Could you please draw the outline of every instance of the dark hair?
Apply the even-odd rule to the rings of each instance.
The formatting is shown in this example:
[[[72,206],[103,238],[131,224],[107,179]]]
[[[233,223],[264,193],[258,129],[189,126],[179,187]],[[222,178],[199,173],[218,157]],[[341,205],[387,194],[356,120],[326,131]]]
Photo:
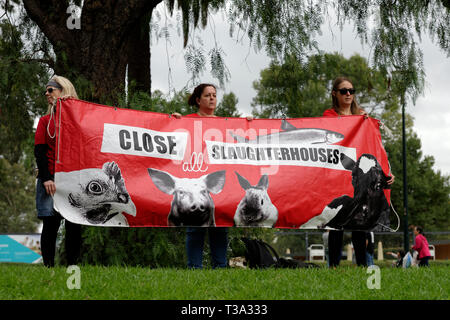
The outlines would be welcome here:
[[[200,98],[205,88],[210,86],[217,90],[215,86],[215,85],[207,83],[203,83],[199,85],[193,90],[193,93],[189,96],[188,101],[188,105],[195,106],[199,106],[197,102],[197,98]]]
[[[339,77],[334,80],[332,90],[333,91],[337,92],[339,84],[345,81],[350,82],[353,86],[353,83],[349,78],[345,77]],[[351,106],[351,111],[353,115],[359,115],[361,109],[356,101],[356,97],[353,97],[353,100]],[[339,109],[340,109],[337,98],[332,94],[332,107],[339,115]]]
[[[418,234],[423,234],[423,228],[419,226],[416,226],[416,230],[420,233]]]

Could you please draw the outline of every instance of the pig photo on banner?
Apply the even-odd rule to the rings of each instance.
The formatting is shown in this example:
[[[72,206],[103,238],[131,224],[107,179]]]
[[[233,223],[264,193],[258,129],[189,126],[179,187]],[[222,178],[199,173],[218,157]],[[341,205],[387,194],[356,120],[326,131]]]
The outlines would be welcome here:
[[[215,226],[214,213],[214,202],[209,193],[217,194],[222,191],[225,183],[225,171],[220,171],[211,173],[198,178],[177,178],[165,172],[158,170],[149,168],[148,171],[151,178],[157,187],[163,192],[173,196],[170,212],[168,216],[168,222],[169,226],[202,226],[206,227]]]
[[[55,208],[67,219],[75,223],[97,226],[146,227],[210,226],[221,227],[258,227],[298,229],[317,229],[372,230],[389,226],[390,191],[385,178],[390,175],[387,156],[382,144],[378,120],[361,116],[352,116],[287,119],[255,119],[249,122],[244,118],[196,118],[184,117],[176,120],[166,114],[110,107],[74,99],[58,100],[55,119],[57,144],[55,171],[56,193],[54,197]]]

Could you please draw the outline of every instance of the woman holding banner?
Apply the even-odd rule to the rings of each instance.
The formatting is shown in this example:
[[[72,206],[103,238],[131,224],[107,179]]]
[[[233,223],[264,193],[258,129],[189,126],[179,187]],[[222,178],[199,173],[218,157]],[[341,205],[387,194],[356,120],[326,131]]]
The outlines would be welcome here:
[[[355,90],[352,81],[345,77],[339,77],[334,80],[331,94],[332,100],[332,108],[325,110],[322,116],[359,115],[363,115],[367,117],[367,113],[359,106],[354,96]],[[329,266],[334,267],[338,266],[340,262],[343,242],[343,231],[339,230],[330,230],[328,239],[329,249]],[[367,266],[366,257],[366,238],[365,231],[352,231],[352,241],[355,252],[356,261],[358,266]],[[392,175],[391,179],[387,182],[389,185],[393,183],[395,177]]]
[[[186,248],[189,268],[202,268],[204,241],[206,230],[208,230],[208,234],[211,256],[211,263],[213,268],[223,268],[227,266],[228,227],[187,227]],[[216,88],[213,84],[203,83],[196,87],[188,99],[188,104],[197,107],[199,111],[185,116],[189,117],[216,117],[214,113],[216,108],[217,103]],[[177,113],[171,114],[177,119],[181,118],[181,114]],[[254,118],[250,116],[246,119],[251,120]]]
[[[228,227],[187,227],[186,248],[188,263],[188,268],[201,269],[203,265],[203,254],[204,240],[207,229],[208,233],[211,257],[211,263],[213,268],[223,268],[227,266]],[[198,112],[191,114],[185,116],[189,117],[216,117],[214,113],[217,103],[216,88],[213,84],[202,83],[195,88],[188,100],[189,105],[198,107]],[[177,113],[171,114],[177,119],[181,118],[181,114]]]
[[[55,164],[55,142],[56,138],[55,117],[55,110],[57,99],[69,97],[78,98],[74,87],[68,79],[60,76],[55,76],[47,83],[45,94],[48,104],[48,109],[47,114],[40,118],[38,124],[35,135],[35,145],[34,152],[38,169],[36,189],[36,205],[38,216],[43,222],[43,227],[41,237],[41,249],[44,265],[48,267],[54,267],[56,239],[62,217],[53,207],[53,196],[56,191],[54,180]],[[66,220],[65,225],[66,232],[65,237],[65,246],[67,257],[67,263],[70,265],[76,264],[80,249],[81,237],[81,227]]]

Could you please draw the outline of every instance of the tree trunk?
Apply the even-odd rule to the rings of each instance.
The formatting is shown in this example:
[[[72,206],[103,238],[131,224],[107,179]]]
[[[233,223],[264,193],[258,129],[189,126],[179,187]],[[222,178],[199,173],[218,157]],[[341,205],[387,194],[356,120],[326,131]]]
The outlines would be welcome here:
[[[93,88],[90,92],[83,92],[82,97],[103,104],[117,104],[118,96],[124,89],[125,77],[127,62],[130,66],[130,78],[136,80],[137,87],[150,91],[150,78],[149,25],[152,9],[163,0],[129,0],[109,1],[105,0],[85,1],[82,11],[80,29],[68,29],[68,21],[71,15],[66,12],[69,5],[68,1],[50,0],[52,1],[24,0],[24,6],[30,18],[36,23],[52,44],[56,55],[55,70],[56,74],[67,77],[73,82],[81,76],[92,84]]]
[[[141,18],[139,22],[135,24],[132,31],[129,39],[128,54],[128,81],[129,85],[134,82],[135,86],[129,87],[129,91],[130,95],[134,91],[143,91],[151,94],[150,53],[150,22],[152,10],[149,14]]]

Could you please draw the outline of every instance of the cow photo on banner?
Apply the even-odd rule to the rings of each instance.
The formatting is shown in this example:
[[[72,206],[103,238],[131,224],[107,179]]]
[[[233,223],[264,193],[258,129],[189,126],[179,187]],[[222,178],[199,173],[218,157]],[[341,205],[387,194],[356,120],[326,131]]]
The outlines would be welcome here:
[[[58,100],[55,119],[57,144],[55,172],[56,193],[54,197],[55,208],[67,219],[75,223],[100,226],[147,227],[191,226],[295,228],[310,229],[373,230],[389,226],[390,191],[386,181],[389,174],[389,165],[386,153],[382,145],[378,120],[362,116],[326,117],[290,119],[255,119],[249,122],[244,118],[197,117],[176,119],[166,114],[110,107],[74,99]]]

